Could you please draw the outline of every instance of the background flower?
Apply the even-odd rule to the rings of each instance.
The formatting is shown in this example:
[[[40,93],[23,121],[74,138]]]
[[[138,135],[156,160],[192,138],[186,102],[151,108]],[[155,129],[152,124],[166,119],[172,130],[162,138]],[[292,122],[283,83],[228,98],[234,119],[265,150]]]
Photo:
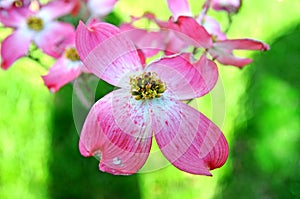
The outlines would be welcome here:
[[[43,6],[37,11],[32,10],[28,7],[20,8],[13,8],[1,13],[0,17],[0,21],[4,26],[13,28],[14,29],[13,33],[6,38],[2,43],[1,50],[1,55],[2,59],[1,66],[3,69],[7,69],[18,59],[24,56],[28,53],[29,45],[33,42],[47,54],[54,57],[59,57],[62,52],[59,46],[62,41],[73,31],[73,26],[67,23],[55,21],[55,18],[68,14],[73,9],[71,5],[62,1],[53,1]]]
[[[51,92],[57,92],[61,87],[70,82],[76,79],[82,72],[87,73],[88,73],[88,71],[81,61],[77,51],[75,47],[75,29],[64,42],[63,47],[64,45],[64,51],[54,64],[49,70],[47,75],[42,76],[43,79],[45,84]]]

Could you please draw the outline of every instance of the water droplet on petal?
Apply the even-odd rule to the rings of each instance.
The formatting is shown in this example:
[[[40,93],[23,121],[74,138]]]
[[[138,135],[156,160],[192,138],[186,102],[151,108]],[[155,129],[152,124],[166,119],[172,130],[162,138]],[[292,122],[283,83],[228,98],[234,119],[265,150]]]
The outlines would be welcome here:
[[[117,165],[121,164],[122,160],[117,157],[116,157],[114,158],[113,159],[113,164]]]

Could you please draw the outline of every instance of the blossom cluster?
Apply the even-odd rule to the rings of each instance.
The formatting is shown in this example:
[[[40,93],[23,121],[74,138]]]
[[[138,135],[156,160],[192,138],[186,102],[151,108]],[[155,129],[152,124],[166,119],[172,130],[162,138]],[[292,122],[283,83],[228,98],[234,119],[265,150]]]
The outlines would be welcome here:
[[[118,0],[53,0],[43,4],[37,0],[5,0],[0,2],[0,21],[4,26],[13,29],[12,33],[1,42],[1,68],[7,70],[21,57],[28,56],[30,46],[33,45],[56,60],[42,79],[51,92],[57,92],[61,87],[77,78],[83,73],[94,75],[117,88],[97,101],[91,108],[82,128],[79,144],[80,153],[84,156],[98,156],[100,159],[99,170],[117,175],[126,175],[138,172],[145,163],[150,153],[153,134],[158,145],[166,159],[179,169],[189,173],[203,175],[211,175],[210,170],[223,166],[228,158],[228,144],[221,130],[210,120],[197,110],[188,105],[187,101],[206,95],[213,89],[218,79],[218,69],[217,62],[223,65],[230,65],[241,68],[253,61],[249,58],[241,58],[234,55],[232,50],[257,50],[264,51],[269,49],[268,45],[260,41],[246,38],[240,39],[229,39],[217,20],[208,15],[210,9],[228,13],[229,19],[238,12],[241,6],[241,0],[209,0],[203,1],[202,9],[197,15],[193,14],[187,0],[165,0],[172,15],[168,20],[163,20],[156,17],[154,13],[147,12],[141,16],[131,16],[131,21],[122,23],[118,27],[104,21],[104,16],[112,12]],[[136,25],[140,20],[145,20],[152,24],[154,28],[142,28]],[[71,24],[63,19],[66,15],[81,19],[77,24]]]

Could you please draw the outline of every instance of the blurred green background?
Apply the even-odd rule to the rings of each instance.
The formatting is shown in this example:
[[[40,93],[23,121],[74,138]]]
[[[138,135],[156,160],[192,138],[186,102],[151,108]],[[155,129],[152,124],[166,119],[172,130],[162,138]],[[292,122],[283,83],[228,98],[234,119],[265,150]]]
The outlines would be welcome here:
[[[178,170],[170,165],[157,171],[127,176],[114,176],[98,171],[98,161],[94,158],[83,158],[78,151],[79,137],[75,128],[72,113],[72,86],[68,85],[55,94],[51,94],[43,84],[40,75],[45,74],[47,70],[27,58],[22,58],[7,71],[0,70],[0,199],[37,198],[41,199],[86,198],[92,199],[113,198],[136,198],[147,199],[162,198],[241,199],[248,198],[279,199],[300,198],[300,39],[300,0],[244,0],[239,14],[233,17],[233,24],[228,34],[229,38],[241,38],[248,37],[262,40],[271,45],[271,51],[261,53],[239,52],[239,55],[252,57],[255,61],[242,70],[232,67],[219,65],[220,77],[218,85],[212,94],[199,99],[200,110],[218,124],[228,139],[230,146],[230,156],[225,166],[212,172],[214,177],[207,177],[191,175]],[[128,20],[128,13],[138,16],[145,11],[155,12],[160,19],[167,19],[170,14],[164,0],[119,0],[113,15],[122,20]],[[190,0],[194,14],[199,13],[203,1]],[[212,13],[225,27],[227,22],[225,13]],[[1,40],[11,31],[1,28]],[[111,89],[102,85],[102,92]],[[219,99],[212,98],[220,95]]]

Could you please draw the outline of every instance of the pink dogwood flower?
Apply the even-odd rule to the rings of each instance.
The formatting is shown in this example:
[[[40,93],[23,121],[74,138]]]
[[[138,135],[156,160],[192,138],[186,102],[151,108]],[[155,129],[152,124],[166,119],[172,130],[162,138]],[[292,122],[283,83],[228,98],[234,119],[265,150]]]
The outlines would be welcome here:
[[[210,17],[206,15],[207,10],[211,4],[214,9],[221,10],[225,10],[229,12],[237,12],[241,4],[241,0],[207,0],[204,4],[203,10],[196,19],[193,18],[190,9],[186,0],[167,0],[169,8],[172,13],[173,17],[169,21],[169,28],[170,28],[188,36],[189,37],[180,37],[186,43],[195,47],[200,48],[205,48],[212,57],[222,64],[227,65],[231,65],[236,66],[240,68],[252,62],[252,59],[246,58],[240,58],[233,55],[233,50],[260,50],[262,51],[269,50],[269,46],[263,42],[251,39],[237,39],[231,40],[227,39],[225,33],[221,31],[220,25],[217,21]]]
[[[55,21],[55,18],[68,14],[71,10],[73,6],[70,4],[63,1],[53,1],[43,6],[38,10],[32,10],[27,7],[22,8],[10,9],[5,12],[0,12],[0,21],[4,26],[13,28],[14,29],[13,33],[6,38],[2,43],[1,52],[2,61],[0,66],[4,69],[8,69],[17,59],[24,56],[28,53],[28,49],[31,42],[33,42],[47,54],[54,57],[60,57],[62,50],[59,45],[73,30],[72,25],[62,22]]]
[[[204,56],[197,62],[192,64],[183,57],[179,55],[162,58],[149,64],[145,65],[133,42],[127,36],[127,32],[122,32],[115,26],[105,23],[90,24],[86,27],[81,21],[76,31],[76,47],[83,62],[92,73],[118,88],[102,98],[93,105],[86,119],[81,132],[79,144],[80,153],[84,156],[96,156],[100,157],[99,169],[104,172],[108,172],[117,175],[127,175],[135,173],[143,166],[150,152],[153,133],[163,154],[173,165],[181,170],[194,174],[211,175],[210,170],[220,167],[226,162],[228,155],[228,144],[221,130],[211,121],[198,111],[181,101],[199,97],[208,93],[214,86],[218,77],[217,65]]]
[[[57,92],[61,87],[77,78],[82,72],[87,73],[88,73],[88,71],[82,63],[75,47],[75,31],[64,41],[65,45],[64,52],[57,60],[54,64],[49,70],[47,75],[42,76],[43,80],[45,84],[51,92]]]
[[[252,39],[232,39],[217,40],[221,37],[212,37],[195,19],[191,17],[180,16],[175,24],[172,25],[172,28],[188,36],[193,40],[198,42],[192,43],[191,44],[190,39],[185,41],[188,43],[196,47],[204,47],[209,54],[216,60],[222,64],[227,65],[232,65],[241,68],[248,64],[252,62],[252,59],[246,58],[240,58],[233,55],[233,50],[257,50],[264,51],[269,50],[269,46],[263,42]],[[199,29],[207,33],[203,34],[199,34]],[[203,43],[203,41],[210,41],[213,43]],[[199,46],[194,45],[198,43],[203,44]],[[203,36],[208,34],[209,36]]]

